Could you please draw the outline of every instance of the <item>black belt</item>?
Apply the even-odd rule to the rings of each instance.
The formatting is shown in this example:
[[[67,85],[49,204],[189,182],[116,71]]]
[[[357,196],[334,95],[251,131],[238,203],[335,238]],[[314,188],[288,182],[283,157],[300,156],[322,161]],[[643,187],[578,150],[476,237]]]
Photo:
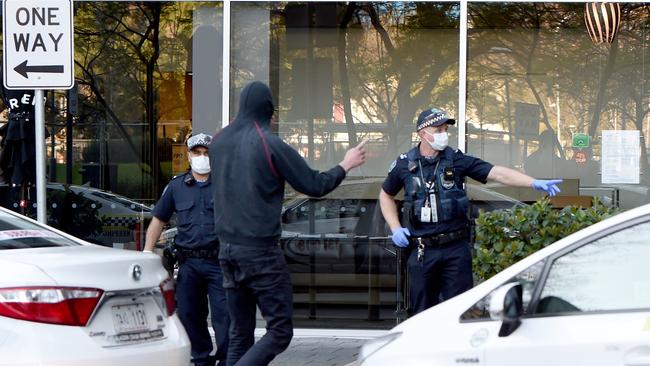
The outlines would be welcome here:
[[[469,238],[469,231],[466,229],[459,230],[447,233],[443,233],[435,235],[423,237],[416,237],[412,238],[413,244],[418,245],[420,240],[427,247],[438,247],[443,246],[447,244],[455,242],[459,240]]]
[[[177,248],[178,252],[182,258],[196,258],[209,259],[218,258],[219,248],[195,249],[183,249],[185,248]]]

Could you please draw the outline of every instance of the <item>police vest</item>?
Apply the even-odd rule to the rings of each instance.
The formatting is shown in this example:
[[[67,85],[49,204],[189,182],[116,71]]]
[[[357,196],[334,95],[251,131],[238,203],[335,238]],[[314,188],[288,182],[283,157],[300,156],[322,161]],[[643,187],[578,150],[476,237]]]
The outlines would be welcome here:
[[[455,171],[453,163],[454,151],[450,148],[446,148],[440,155],[440,160],[435,164],[433,179],[435,182],[434,187],[438,220],[437,223],[442,224],[457,220],[467,221],[469,212],[469,200],[464,189],[464,177],[459,174]],[[405,186],[405,201],[410,202],[411,210],[411,223],[419,223],[420,211],[427,199],[429,192],[426,186],[426,180],[428,175],[420,171],[421,165],[418,160],[415,148],[408,152],[407,157],[409,161],[408,165],[411,178]]]

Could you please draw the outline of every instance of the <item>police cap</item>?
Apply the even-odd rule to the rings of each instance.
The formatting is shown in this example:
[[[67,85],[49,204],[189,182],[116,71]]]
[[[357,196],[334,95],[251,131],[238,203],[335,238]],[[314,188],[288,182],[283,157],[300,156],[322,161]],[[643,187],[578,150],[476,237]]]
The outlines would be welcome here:
[[[432,108],[422,111],[419,115],[417,121],[417,132],[424,128],[432,126],[439,126],[445,124],[455,124],[455,119],[450,118],[447,112],[436,108]]]
[[[189,150],[191,150],[196,147],[198,146],[202,146],[208,148],[210,143],[211,143],[212,137],[209,135],[203,133],[199,133],[195,135],[194,135],[187,140],[187,145]]]

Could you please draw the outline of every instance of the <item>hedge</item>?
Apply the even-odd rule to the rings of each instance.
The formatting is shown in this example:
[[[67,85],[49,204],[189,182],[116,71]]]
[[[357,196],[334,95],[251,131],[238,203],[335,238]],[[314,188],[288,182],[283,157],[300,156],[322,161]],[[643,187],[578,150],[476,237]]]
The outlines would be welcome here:
[[[619,212],[616,208],[606,205],[594,198],[592,207],[586,208],[574,206],[568,206],[561,209],[554,209],[548,199],[544,198],[530,205],[520,205],[510,209],[498,210],[489,212],[481,211],[476,220],[473,263],[473,267],[477,282],[482,282],[504,269],[529,255],[550,244],[573,233],[613,215]]]

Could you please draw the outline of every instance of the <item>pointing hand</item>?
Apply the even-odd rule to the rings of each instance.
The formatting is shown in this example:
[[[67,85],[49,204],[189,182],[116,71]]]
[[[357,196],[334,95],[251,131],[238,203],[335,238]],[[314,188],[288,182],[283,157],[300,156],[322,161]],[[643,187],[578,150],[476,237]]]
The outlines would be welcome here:
[[[546,193],[550,196],[554,196],[561,191],[556,185],[563,182],[563,179],[545,180],[537,180],[537,179],[533,181],[532,186],[535,190],[541,191]]]
[[[364,147],[368,140],[364,140],[356,146],[352,148],[347,151],[343,160],[339,165],[344,168],[346,172],[352,169],[361,165],[365,162],[365,147]]]

